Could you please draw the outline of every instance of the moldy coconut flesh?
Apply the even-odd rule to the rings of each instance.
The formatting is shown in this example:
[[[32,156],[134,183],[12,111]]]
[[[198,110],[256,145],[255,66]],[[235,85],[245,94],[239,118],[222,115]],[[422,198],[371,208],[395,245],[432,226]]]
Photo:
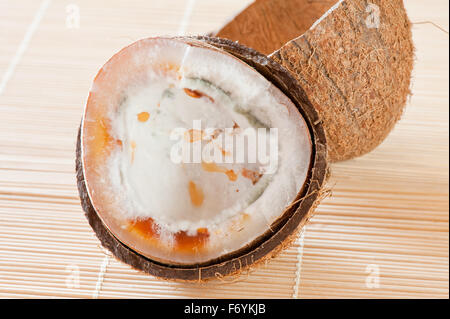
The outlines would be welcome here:
[[[77,146],[77,179],[82,204],[90,224],[103,244],[119,259],[138,269],[162,278],[174,280],[199,281],[238,273],[272,256],[289,243],[311,214],[322,189],[327,169],[325,135],[316,112],[295,80],[278,64],[253,50],[229,41],[211,38],[150,38],[133,43],[112,57],[97,74],[90,93],[82,120]],[[256,138],[253,144],[251,137],[254,132]],[[245,154],[239,160],[236,154]]]
[[[402,0],[342,0],[338,1],[280,0],[259,0],[254,2],[219,31],[215,36],[236,41],[270,56],[292,73],[302,87],[322,119],[327,136],[330,161],[347,160],[364,154],[374,149],[384,140],[400,118],[410,91],[410,81],[414,55],[410,22],[407,16]]]

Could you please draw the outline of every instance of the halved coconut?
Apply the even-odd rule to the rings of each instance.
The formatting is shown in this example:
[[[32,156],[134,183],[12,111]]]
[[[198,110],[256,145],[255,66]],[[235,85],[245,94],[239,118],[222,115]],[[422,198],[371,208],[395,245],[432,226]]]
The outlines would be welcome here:
[[[207,38],[150,38],[133,43],[112,57],[99,72],[94,81],[83,116],[77,148],[78,185],[83,206],[91,225],[104,245],[120,259],[134,267],[160,277],[178,280],[202,280],[235,273],[273,255],[289,241],[311,212],[323,184],[326,171],[326,147],[324,134],[315,112],[294,80],[287,72],[265,56],[231,42]]]

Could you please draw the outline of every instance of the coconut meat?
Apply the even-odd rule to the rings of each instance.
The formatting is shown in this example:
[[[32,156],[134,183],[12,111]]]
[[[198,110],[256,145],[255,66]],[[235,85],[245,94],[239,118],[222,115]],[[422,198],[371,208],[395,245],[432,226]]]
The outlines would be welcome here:
[[[270,226],[280,218],[304,186],[310,165],[312,149],[308,127],[294,104],[278,89],[255,70],[235,57],[211,47],[190,44],[176,39],[157,38],[138,41],[115,55],[102,69],[94,82],[83,119],[82,144],[84,171],[88,193],[95,209],[106,226],[123,243],[147,257],[164,263],[189,265],[203,263],[242,249],[259,237],[270,232]],[[244,160],[237,158],[238,154],[244,154]],[[257,136],[251,144],[252,132]]]

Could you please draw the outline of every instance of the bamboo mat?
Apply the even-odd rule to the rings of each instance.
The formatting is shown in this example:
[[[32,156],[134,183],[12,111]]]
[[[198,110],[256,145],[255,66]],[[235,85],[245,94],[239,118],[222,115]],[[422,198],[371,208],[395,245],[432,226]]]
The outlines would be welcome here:
[[[231,0],[102,1],[98,0],[0,0],[0,297],[157,298],[161,297],[288,298],[345,298],[448,297],[448,259],[449,93],[449,37],[448,2],[444,0],[405,0],[413,25],[413,34],[417,51],[413,82],[413,94],[401,121],[386,141],[372,153],[359,159],[333,165],[333,194],[318,207],[315,215],[295,245],[262,267],[240,277],[200,285],[165,282],[138,272],[117,261],[100,247],[81,210],[75,184],[74,157],[76,133],[90,84],[99,67],[116,51],[139,38],[158,35],[203,34],[217,28],[251,1]]]

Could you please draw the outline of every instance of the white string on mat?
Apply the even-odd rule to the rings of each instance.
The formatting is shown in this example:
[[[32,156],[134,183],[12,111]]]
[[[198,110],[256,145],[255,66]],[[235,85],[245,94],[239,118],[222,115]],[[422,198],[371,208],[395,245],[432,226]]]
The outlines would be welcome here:
[[[4,74],[0,83],[0,95],[3,93],[6,86],[13,74],[21,58],[26,50],[28,46],[30,41],[38,27],[47,9],[51,2],[51,0],[44,0],[41,4],[36,13],[30,25],[27,30],[25,35],[10,63],[5,73]]]
[[[190,18],[193,10],[194,5],[195,7],[196,0],[187,0],[184,13],[178,30],[177,35],[181,35],[179,36],[185,35],[186,29],[189,23]]]
[[[304,240],[305,235],[306,231],[306,226],[304,226],[300,233],[300,234],[297,240],[298,247],[297,252],[297,260],[295,278],[294,287],[293,298],[296,299],[299,297],[299,289],[301,277],[301,272],[303,256]]]
[[[105,256],[101,265],[100,270],[96,284],[95,288],[93,292],[92,297],[93,299],[97,299],[102,288],[105,274],[107,270],[107,267],[109,263],[110,258],[108,254],[105,254]]]

